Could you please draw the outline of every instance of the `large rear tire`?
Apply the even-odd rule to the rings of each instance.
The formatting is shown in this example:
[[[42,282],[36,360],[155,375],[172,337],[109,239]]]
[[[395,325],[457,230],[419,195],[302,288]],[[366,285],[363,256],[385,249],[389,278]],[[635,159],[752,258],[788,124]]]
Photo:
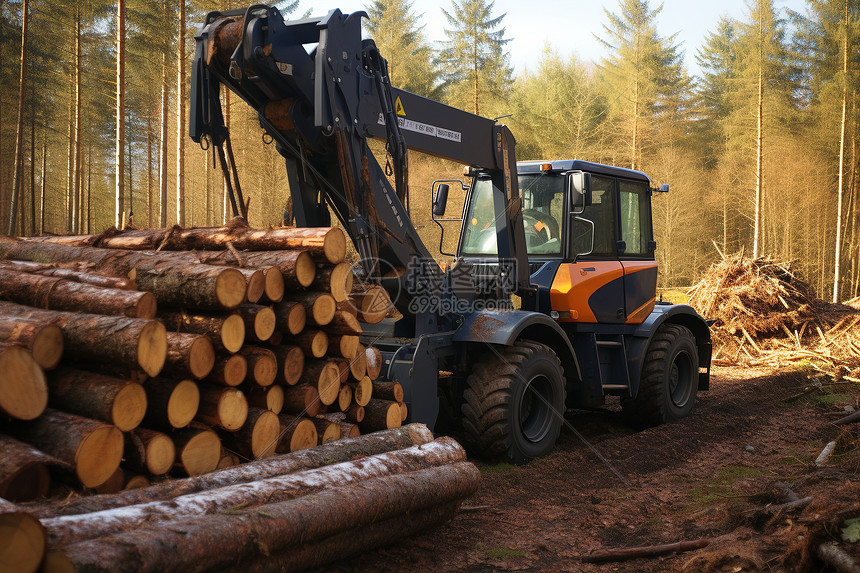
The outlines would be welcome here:
[[[559,358],[548,346],[533,341],[519,341],[513,346],[490,353],[474,365],[472,373],[468,376],[462,409],[466,442],[479,457],[488,458],[504,457],[516,464],[523,464],[536,457],[544,455],[553,449],[559,435],[565,409],[565,393],[564,374]]]
[[[688,415],[693,408],[698,387],[698,353],[695,340],[690,330],[683,326],[674,324],[665,324],[659,327],[647,350],[638,392],[636,398],[629,400],[622,400],[622,407],[626,417],[635,426],[645,428],[680,419]]]

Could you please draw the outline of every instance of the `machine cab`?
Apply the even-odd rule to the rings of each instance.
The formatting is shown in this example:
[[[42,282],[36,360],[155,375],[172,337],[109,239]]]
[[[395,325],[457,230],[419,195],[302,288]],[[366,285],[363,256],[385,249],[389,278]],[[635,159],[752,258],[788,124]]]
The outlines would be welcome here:
[[[640,323],[650,314],[655,302],[657,268],[655,260],[650,198],[652,191],[649,178],[641,172],[582,161],[518,162],[518,183],[523,206],[522,213],[532,283],[538,286],[539,311],[555,316],[560,322],[634,324]],[[478,173],[467,195],[457,255],[474,263],[477,270],[497,258],[497,234],[494,201],[500,192],[489,178]]]

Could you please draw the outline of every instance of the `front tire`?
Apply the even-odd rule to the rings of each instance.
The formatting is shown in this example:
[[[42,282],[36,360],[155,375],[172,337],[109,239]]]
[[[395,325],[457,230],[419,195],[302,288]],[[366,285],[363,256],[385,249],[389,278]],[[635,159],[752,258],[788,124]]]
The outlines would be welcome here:
[[[675,324],[665,324],[660,326],[649,345],[645,358],[639,389],[636,398],[622,401],[622,407],[626,416],[636,427],[650,427],[682,418],[688,415],[693,408],[698,387],[698,352],[695,340],[690,330],[683,326]]]
[[[533,341],[518,341],[514,346],[490,353],[474,365],[473,372],[468,376],[462,409],[466,442],[479,457],[490,458],[505,457],[515,464],[523,464],[536,457],[544,455],[553,449],[559,435],[565,409],[565,394],[564,375],[559,358],[548,346]]]

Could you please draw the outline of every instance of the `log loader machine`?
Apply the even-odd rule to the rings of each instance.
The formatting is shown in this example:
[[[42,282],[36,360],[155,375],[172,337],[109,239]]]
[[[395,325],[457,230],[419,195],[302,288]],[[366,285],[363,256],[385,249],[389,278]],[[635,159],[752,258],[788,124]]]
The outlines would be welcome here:
[[[331,226],[335,217],[351,239],[360,258],[360,279],[384,286],[402,318],[368,326],[364,336],[383,352],[383,378],[402,383],[411,421],[434,427],[444,418],[477,454],[522,463],[551,451],[558,437],[567,408],[589,409],[603,406],[607,396],[619,396],[624,413],[642,427],[686,417],[693,407],[697,391],[708,389],[711,349],[708,325],[690,306],[656,302],[657,270],[651,218],[651,196],[656,190],[643,172],[575,160],[516,163],[514,136],[505,125],[390,86],[387,64],[372,39],[362,38],[362,12],[345,14],[333,9],[326,16],[286,21],[276,8],[258,4],[242,10],[209,13],[198,32],[192,75],[190,137],[203,145],[215,145],[230,184],[224,149],[231,153],[219,97],[221,86],[233,91],[258,113],[260,125],[283,157],[297,226]],[[409,149],[467,165],[468,185],[459,180],[434,182],[430,208],[434,222],[462,222],[454,264],[443,270],[414,228],[408,200]],[[466,197],[460,217],[444,217],[450,185],[461,185]],[[384,141],[387,160],[384,170],[368,146],[371,139]],[[234,214],[244,214],[242,196],[233,201]]]

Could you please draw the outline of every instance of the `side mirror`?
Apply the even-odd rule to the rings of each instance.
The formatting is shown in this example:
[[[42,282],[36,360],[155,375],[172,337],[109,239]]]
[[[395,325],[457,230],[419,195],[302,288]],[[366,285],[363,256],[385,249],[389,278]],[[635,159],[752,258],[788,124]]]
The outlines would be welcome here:
[[[571,203],[571,212],[578,213],[582,213],[586,207],[592,204],[591,174],[586,172],[576,171],[569,174],[569,187]]]
[[[449,188],[449,184],[442,183],[438,185],[433,202],[432,211],[433,215],[439,217],[444,216],[446,210]]]

